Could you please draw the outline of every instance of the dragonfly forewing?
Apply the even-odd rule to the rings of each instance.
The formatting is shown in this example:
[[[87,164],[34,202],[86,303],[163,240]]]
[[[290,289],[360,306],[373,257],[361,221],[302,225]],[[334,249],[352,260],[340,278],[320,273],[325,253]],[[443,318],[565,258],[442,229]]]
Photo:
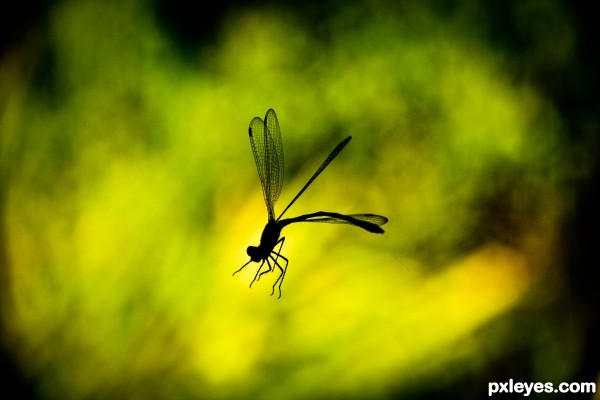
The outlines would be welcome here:
[[[262,189],[265,202],[270,220],[274,220],[274,207],[280,195],[283,183],[284,162],[281,135],[276,115],[272,109],[268,109],[264,120],[256,116],[251,122],[249,128],[249,137]]]

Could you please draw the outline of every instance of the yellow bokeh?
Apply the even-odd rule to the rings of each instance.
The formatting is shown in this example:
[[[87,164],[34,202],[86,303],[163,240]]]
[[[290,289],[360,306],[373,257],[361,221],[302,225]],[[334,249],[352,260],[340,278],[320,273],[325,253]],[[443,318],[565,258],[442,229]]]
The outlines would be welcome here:
[[[214,42],[203,44],[191,60],[180,56],[143,1],[112,4],[93,0],[52,5],[47,36],[23,45],[22,52],[36,54],[37,69],[26,75],[5,58],[0,68],[13,82],[2,92],[1,145],[7,261],[3,297],[4,341],[27,376],[37,381],[41,398],[379,398],[471,374],[529,339],[519,330],[518,310],[540,308],[559,293],[561,268],[555,240],[570,199],[560,182],[565,178],[561,123],[555,111],[533,88],[515,84],[498,54],[457,26],[414,4],[402,12],[364,12],[372,6],[349,6],[330,24],[328,40],[316,37],[304,23],[281,10],[256,7],[228,13]],[[252,263],[234,277],[230,276],[247,261],[246,246],[257,246],[267,215],[247,135],[248,122],[273,107],[282,129],[286,179],[277,212],[281,212],[337,142],[352,134],[353,140],[285,216],[324,210],[345,213],[377,213],[390,218],[383,235],[374,235],[349,226],[326,224],[294,224],[285,228],[283,253],[290,260],[281,299],[269,295],[278,272],[266,274],[249,289],[258,265]],[[561,360],[567,375],[573,361],[570,354]]]

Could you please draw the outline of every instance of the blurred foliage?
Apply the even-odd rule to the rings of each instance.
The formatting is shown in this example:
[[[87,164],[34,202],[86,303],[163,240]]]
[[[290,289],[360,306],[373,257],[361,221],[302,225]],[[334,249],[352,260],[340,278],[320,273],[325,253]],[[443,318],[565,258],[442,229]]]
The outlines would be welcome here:
[[[564,124],[551,103],[526,80],[519,79],[510,52],[492,46],[484,28],[471,18],[474,5],[466,1],[462,12],[444,13],[414,1],[397,6],[383,2],[336,4],[337,12],[316,22],[274,5],[231,8],[206,43],[188,47],[185,55],[145,1],[112,2],[60,1],[49,8],[46,25],[4,56],[0,65],[0,166],[6,261],[2,273],[3,339],[26,376],[36,381],[41,399],[112,398],[386,398],[394,394],[413,393],[470,376],[486,391],[485,369],[511,355],[527,350],[529,370],[505,378],[559,382],[573,377],[579,355],[577,329],[550,312],[564,289],[559,232],[574,197],[566,182],[587,173],[587,162],[572,168]],[[245,246],[257,244],[267,218],[246,132],[250,119],[272,107],[277,111],[283,134],[287,173],[280,212],[335,144],[348,134],[355,139],[286,216],[319,210],[380,213],[391,219],[382,237],[347,227],[308,224],[286,227],[284,254],[291,260],[280,302],[268,295],[274,276],[266,276],[248,290],[254,272],[250,267],[232,278],[230,274],[246,261]],[[568,62],[575,37],[558,3],[526,1],[516,11],[536,46],[523,66],[551,68]],[[530,15],[541,11],[555,24],[527,24]]]

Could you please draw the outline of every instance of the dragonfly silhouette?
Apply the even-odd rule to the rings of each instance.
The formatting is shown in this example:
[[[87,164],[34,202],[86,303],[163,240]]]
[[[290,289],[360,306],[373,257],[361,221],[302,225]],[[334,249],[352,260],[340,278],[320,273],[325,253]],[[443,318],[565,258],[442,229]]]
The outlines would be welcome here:
[[[274,206],[278,199],[283,185],[284,167],[284,157],[280,129],[274,109],[268,109],[264,121],[258,117],[253,118],[249,127],[249,137],[259,177],[268,214],[268,221],[263,231],[259,246],[248,246],[247,251],[250,260],[232,274],[239,272],[251,262],[261,263],[249,287],[263,275],[275,270],[275,266],[280,270],[280,274],[273,285],[271,295],[273,295],[278,284],[280,299],[281,295],[281,286],[286,273],[289,260],[280,253],[286,237],[280,237],[282,229],[289,224],[299,222],[312,222],[350,224],[361,228],[373,233],[385,233],[380,226],[389,221],[386,217],[373,214],[354,214],[346,215],[333,212],[321,211],[292,218],[281,219],[283,215],[328,165],[343,149],[351,139],[351,135],[338,144],[312,176],[279,216],[275,218]],[[261,272],[266,261],[268,268]],[[280,259],[286,263],[284,268],[280,263]],[[280,248],[275,251],[277,244]]]

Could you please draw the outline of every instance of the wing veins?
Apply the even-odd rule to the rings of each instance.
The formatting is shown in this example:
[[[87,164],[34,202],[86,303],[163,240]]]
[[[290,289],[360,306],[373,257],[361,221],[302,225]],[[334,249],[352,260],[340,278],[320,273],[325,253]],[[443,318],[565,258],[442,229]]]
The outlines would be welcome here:
[[[254,157],[257,170],[261,184],[263,195],[269,218],[269,220],[274,220],[274,207],[280,195],[283,182],[283,151],[280,130],[276,115],[273,109],[269,109],[266,114],[264,120],[258,117],[253,118],[249,126],[249,137]]]

